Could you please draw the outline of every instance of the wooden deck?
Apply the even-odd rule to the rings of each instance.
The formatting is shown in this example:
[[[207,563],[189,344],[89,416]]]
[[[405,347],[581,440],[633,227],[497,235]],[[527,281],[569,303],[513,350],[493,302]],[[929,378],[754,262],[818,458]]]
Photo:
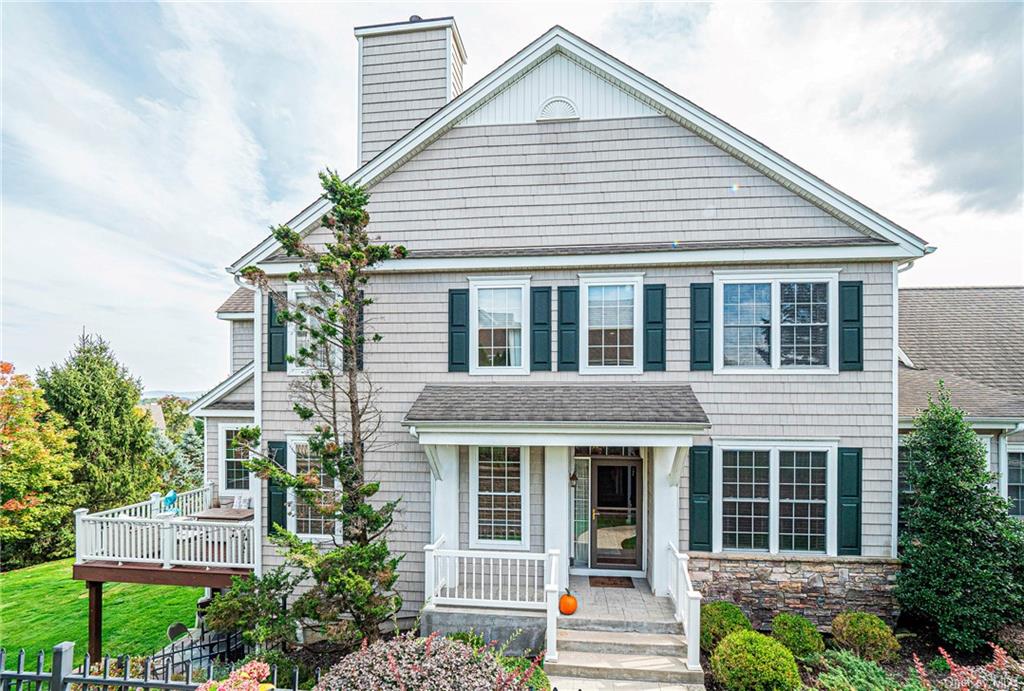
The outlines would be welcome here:
[[[73,566],[73,579],[94,582],[113,582],[219,588],[230,587],[232,577],[244,577],[252,575],[253,569],[222,567],[210,567],[177,565],[164,569],[161,564],[147,563],[121,563],[109,561],[87,561]]]

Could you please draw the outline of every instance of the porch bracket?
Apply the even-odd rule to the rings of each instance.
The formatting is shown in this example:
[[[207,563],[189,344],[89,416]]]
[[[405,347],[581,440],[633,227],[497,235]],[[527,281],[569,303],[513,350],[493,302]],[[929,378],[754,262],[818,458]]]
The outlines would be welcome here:
[[[688,458],[689,447],[676,447],[673,461],[668,474],[668,482],[669,486],[678,487],[680,483],[682,472]]]
[[[438,456],[438,447],[434,444],[423,444],[422,448],[427,458],[429,467],[435,480],[440,481],[444,480],[442,473],[441,466]]]

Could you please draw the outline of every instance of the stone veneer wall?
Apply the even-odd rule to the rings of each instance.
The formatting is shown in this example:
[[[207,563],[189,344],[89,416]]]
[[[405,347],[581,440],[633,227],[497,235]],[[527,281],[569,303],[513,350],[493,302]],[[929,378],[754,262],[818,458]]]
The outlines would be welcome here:
[[[695,587],[701,591],[705,601],[726,600],[736,603],[750,618],[755,628],[768,628],[773,615],[783,611],[799,613],[808,618],[820,628],[828,627],[836,614],[852,610],[875,613],[893,625],[900,611],[893,592],[899,564],[898,560],[860,557],[804,557],[749,554],[717,554],[690,552],[689,570]]]

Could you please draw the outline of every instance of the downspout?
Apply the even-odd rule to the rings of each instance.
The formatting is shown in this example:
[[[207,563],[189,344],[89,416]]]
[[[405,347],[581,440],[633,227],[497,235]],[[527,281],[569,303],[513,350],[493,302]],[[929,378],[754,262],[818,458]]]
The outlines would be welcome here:
[[[1004,431],[998,438],[998,485],[1000,496],[1008,499],[1008,438],[1013,435],[1024,432],[1024,422],[1019,422],[1014,429]]]

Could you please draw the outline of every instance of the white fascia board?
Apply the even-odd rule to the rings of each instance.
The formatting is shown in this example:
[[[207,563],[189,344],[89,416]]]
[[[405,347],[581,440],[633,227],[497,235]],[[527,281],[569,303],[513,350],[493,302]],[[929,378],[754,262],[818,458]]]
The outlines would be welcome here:
[[[564,255],[426,258],[409,257],[399,260],[388,260],[380,264],[372,272],[452,272],[498,270],[570,269],[604,267],[641,267],[675,265],[778,263],[802,262],[895,260],[905,256],[905,251],[894,245],[835,247],[762,248],[756,249],[670,250],[652,252]],[[300,262],[267,262],[256,265],[269,275],[282,275],[301,270]]]
[[[561,51],[590,65],[684,126],[774,178],[788,184],[791,191],[803,194],[843,220],[861,226],[900,246],[905,258],[919,258],[928,252],[924,241],[826,183],[760,143],[644,75],[559,26],[555,26],[453,100],[426,119],[347,178],[348,183],[368,186],[419,151],[521,74],[556,51]],[[247,265],[267,258],[278,245],[271,236],[227,269],[233,274]],[[319,217],[327,209],[327,202],[321,198],[288,223],[291,228],[301,233],[305,229],[299,221]]]
[[[191,416],[195,416],[207,406],[218,400],[222,396],[228,394],[246,381],[254,372],[254,363],[250,362],[230,376],[194,402],[187,410],[187,414]],[[238,411],[241,417],[246,416],[246,411]]]
[[[965,416],[964,420],[970,424],[973,429],[986,429],[1011,430],[1024,423],[1024,418],[995,418],[975,417]],[[900,429],[914,429],[914,418],[900,417],[899,424]]]
[[[216,315],[218,319],[230,321],[239,320],[254,320],[254,312],[223,312]]]
[[[416,434],[421,445],[433,444],[471,446],[492,445],[561,446],[596,445],[660,447],[664,446],[689,447],[693,445],[693,437],[706,433],[707,425],[649,425],[617,423],[578,423],[555,425],[550,423],[534,424],[529,423],[509,424],[490,423],[449,425],[430,423],[416,425]]]
[[[219,418],[236,418],[241,419],[254,420],[254,410],[241,410],[219,409],[204,409],[201,414],[202,417]]]

